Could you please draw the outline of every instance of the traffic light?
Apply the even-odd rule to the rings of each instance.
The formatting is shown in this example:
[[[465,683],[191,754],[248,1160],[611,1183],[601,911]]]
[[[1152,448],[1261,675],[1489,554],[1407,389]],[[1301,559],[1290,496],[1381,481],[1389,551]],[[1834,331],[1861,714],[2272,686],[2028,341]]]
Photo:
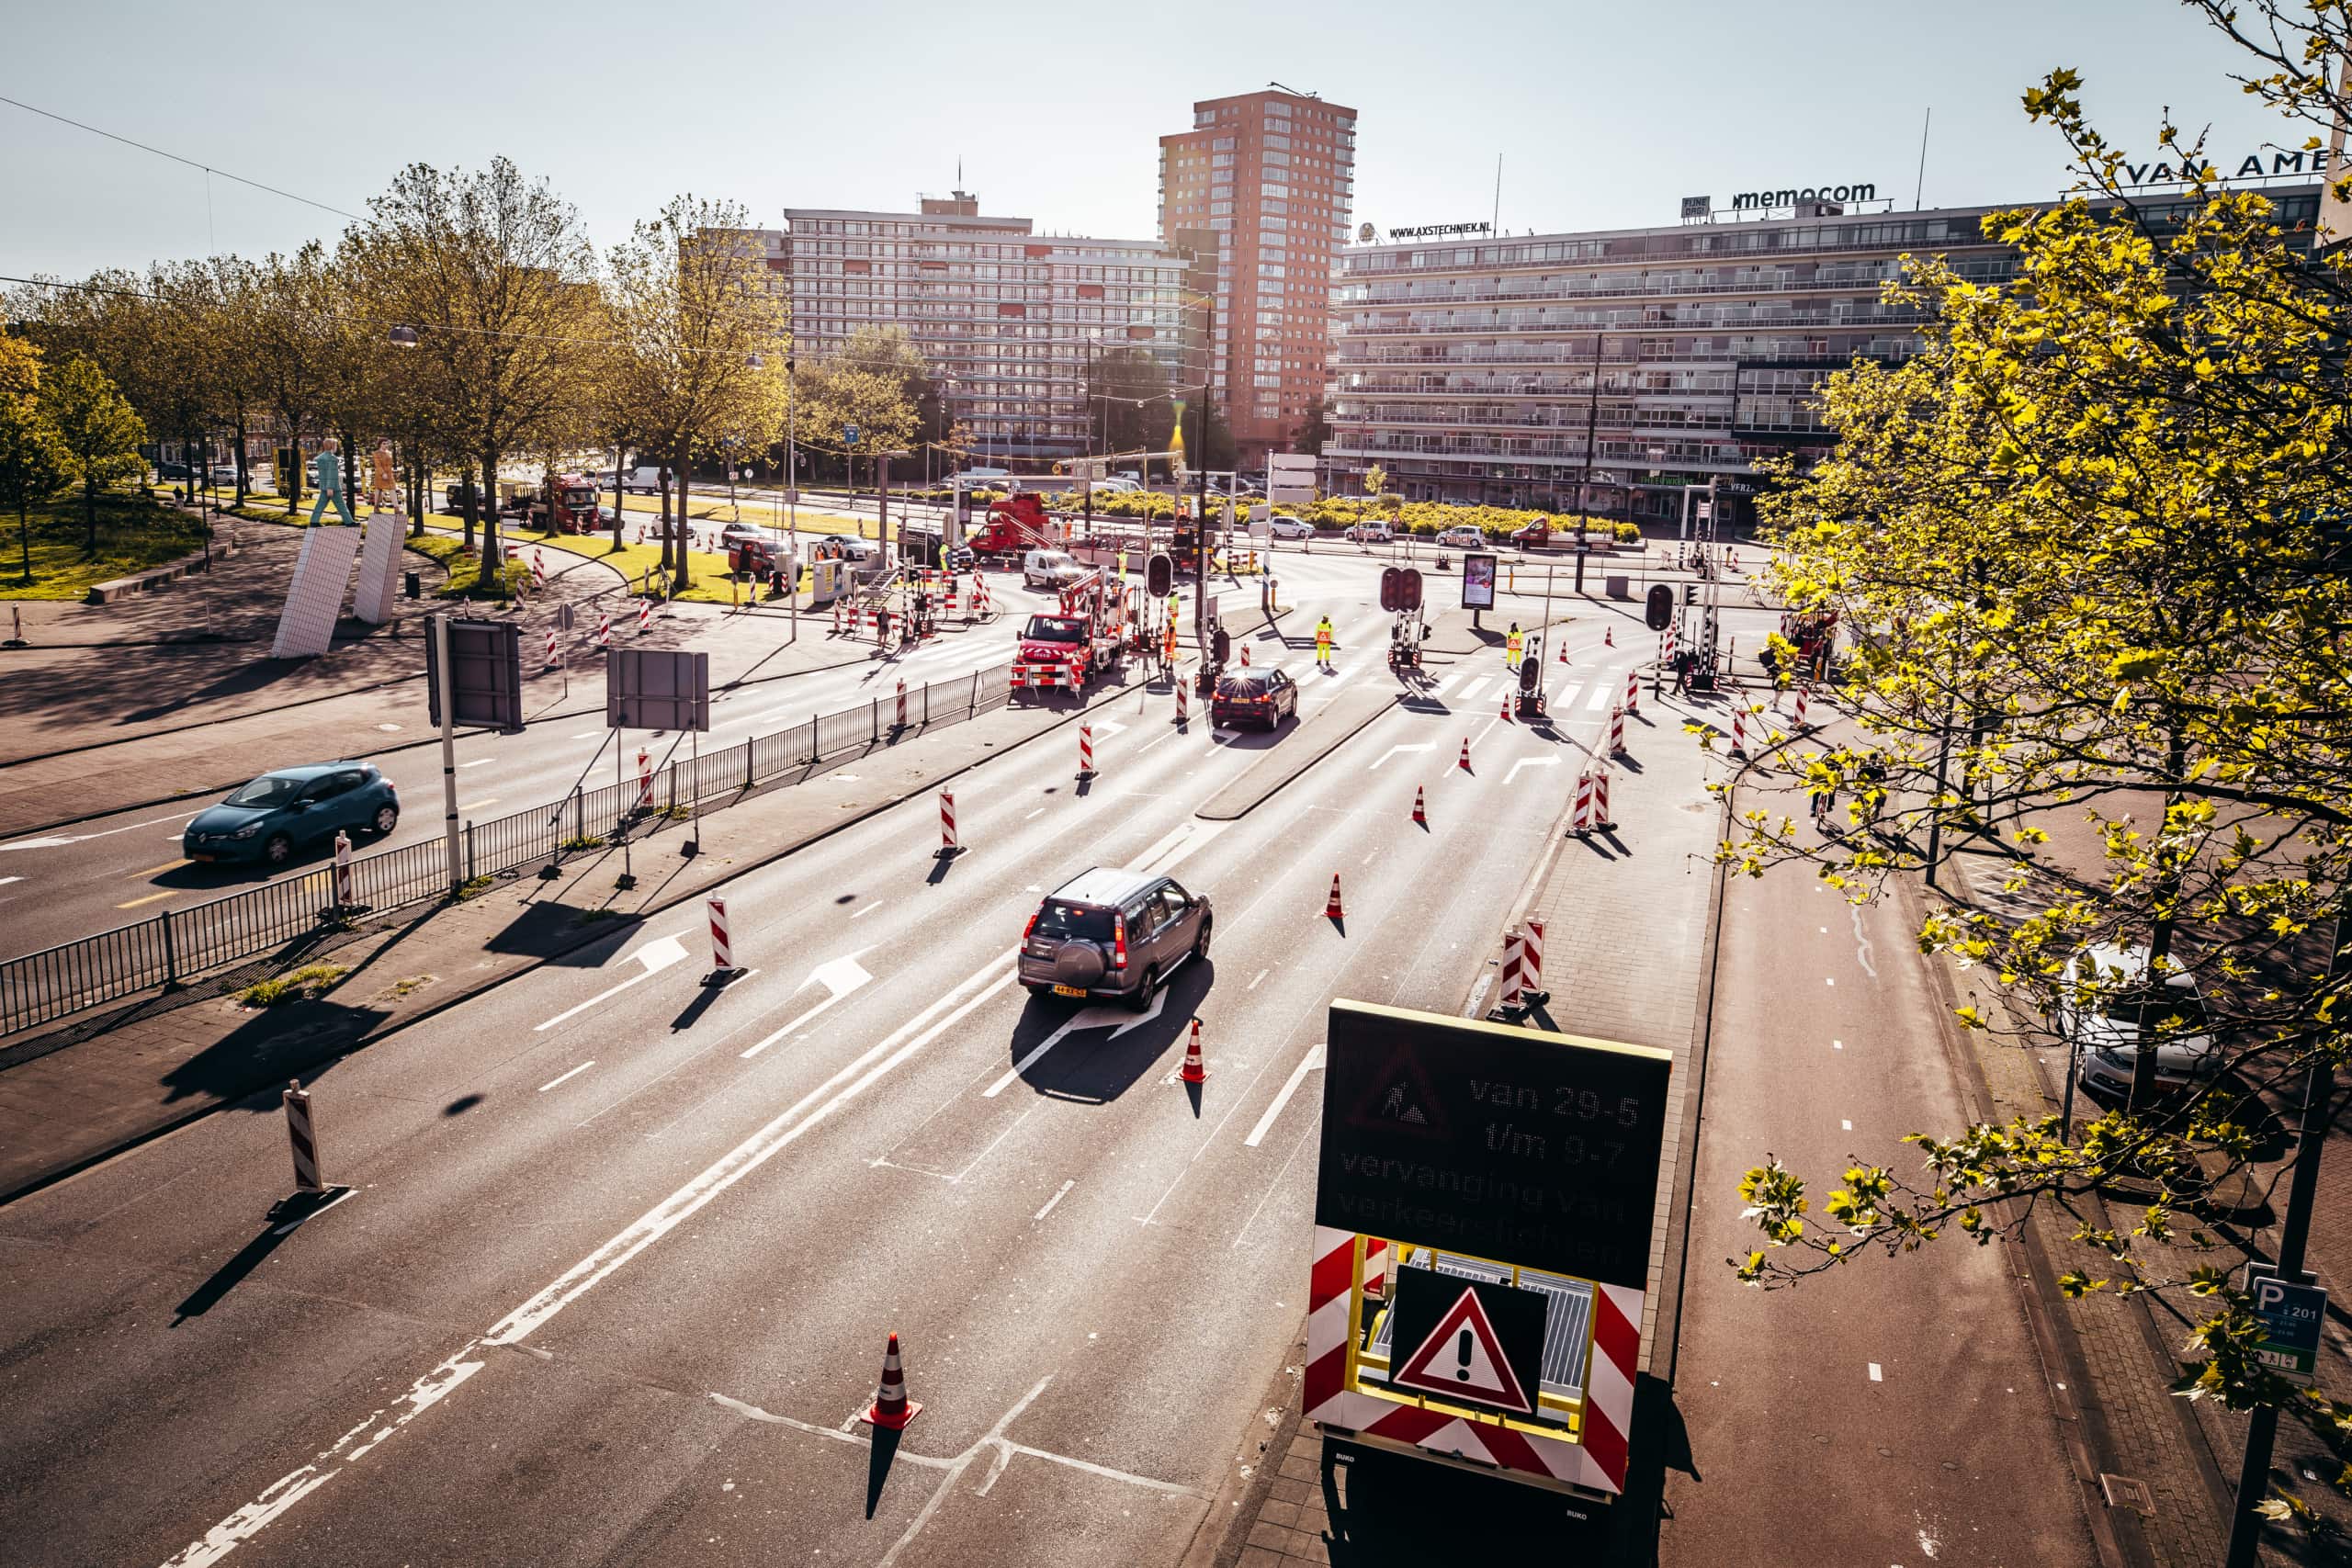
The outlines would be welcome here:
[[[1379,601],[1383,612],[1395,613],[1404,609],[1400,581],[1402,574],[1396,566],[1385,567],[1380,577]]]
[[[1164,596],[1172,591],[1174,580],[1174,562],[1167,553],[1154,553],[1147,563],[1147,591],[1154,598]]]
[[[1531,657],[1522,660],[1519,673],[1519,689],[1522,694],[1532,696],[1537,692],[1542,673],[1541,658]]]
[[[1422,578],[1418,569],[1408,567],[1402,570],[1400,577],[1400,608],[1408,612],[1419,610],[1422,601]]]
[[[1229,660],[1231,650],[1230,634],[1220,625],[1213,634],[1212,649],[1214,663],[1222,666]]]
[[[1664,631],[1671,622],[1673,612],[1673,591],[1669,585],[1661,583],[1650,587],[1645,601],[1645,624],[1651,631]]]

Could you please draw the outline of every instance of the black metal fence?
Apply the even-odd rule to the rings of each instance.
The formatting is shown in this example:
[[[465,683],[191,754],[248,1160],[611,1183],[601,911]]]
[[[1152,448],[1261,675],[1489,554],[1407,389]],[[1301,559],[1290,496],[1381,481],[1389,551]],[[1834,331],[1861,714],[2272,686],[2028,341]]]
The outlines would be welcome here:
[[[0,963],[0,1037],[121,998],[166,987],[300,942],[330,925],[451,894],[446,843],[436,839],[354,857],[348,908],[337,902],[333,866],[323,867]],[[680,755],[621,783],[574,790],[561,799],[492,819],[461,824],[461,879],[469,883],[603,848],[639,827],[693,807],[710,808],[831,759],[893,742],[1008,705],[1010,665],[999,665],[964,676],[905,688],[902,722],[899,691],[701,756]]]

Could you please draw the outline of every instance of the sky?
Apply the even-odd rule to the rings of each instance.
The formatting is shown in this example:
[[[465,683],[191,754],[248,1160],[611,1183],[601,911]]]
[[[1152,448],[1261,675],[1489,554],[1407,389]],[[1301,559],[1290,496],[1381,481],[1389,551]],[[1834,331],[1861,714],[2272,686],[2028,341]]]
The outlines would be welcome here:
[[[1190,127],[1192,102],[1281,83],[1359,111],[1355,221],[1386,228],[1489,220],[1516,233],[1675,223],[1682,197],[1863,181],[1909,207],[2043,200],[2071,183],[2064,142],[2023,117],[2019,96],[2054,65],[2081,70],[2094,122],[2123,146],[2148,147],[2166,105],[2228,164],[2264,143],[2302,141],[2227,79],[2244,65],[2194,15],[2166,0],[1978,0],[1978,4],[1571,0],[1356,0],[1345,6],[1194,3],[1130,9],[1073,0],[831,5],[703,0],[654,7],[589,0],[417,0],[397,8],[247,4],[195,24],[186,7],[141,0],[15,1],[6,18],[0,95],[353,214],[409,162],[473,167],[503,154],[565,196],[600,249],[680,192],[739,202],[763,226],[790,206],[905,209],[963,181],[990,214],[1031,217],[1041,231],[1145,239],[1155,234],[1157,138]],[[0,276],[62,275],[228,252],[257,255],[338,234],[349,220],[0,104]],[[1930,118],[1923,181],[1918,177],[1922,118]]]

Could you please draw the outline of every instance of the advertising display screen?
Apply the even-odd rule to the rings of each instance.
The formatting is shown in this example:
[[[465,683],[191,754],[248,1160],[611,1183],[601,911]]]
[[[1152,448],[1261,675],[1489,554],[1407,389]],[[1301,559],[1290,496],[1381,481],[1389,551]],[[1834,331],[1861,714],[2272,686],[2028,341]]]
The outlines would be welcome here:
[[[1490,609],[1495,606],[1497,556],[1486,553],[1468,553],[1463,558],[1463,587],[1462,608]]]

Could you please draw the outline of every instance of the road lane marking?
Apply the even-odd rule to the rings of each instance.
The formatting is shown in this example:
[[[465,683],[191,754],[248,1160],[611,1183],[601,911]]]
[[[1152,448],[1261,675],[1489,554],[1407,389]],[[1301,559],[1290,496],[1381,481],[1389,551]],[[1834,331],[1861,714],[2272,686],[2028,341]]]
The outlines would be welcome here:
[[[1042,814],[1046,807],[1041,807],[1032,811],[1023,818],[1024,821],[1032,819],[1036,816]]]
[[[457,765],[461,769],[481,765],[485,765],[496,759],[491,758],[473,759]]]
[[[686,955],[681,938],[687,933],[680,932],[650,942],[628,955],[643,965],[641,972],[535,1026],[535,1032],[543,1032],[560,1024],[675,964],[684,961]]]
[[[843,958],[831,961],[814,969],[794,994],[812,984],[823,984],[829,990],[826,998],[740,1054],[740,1059],[750,1059],[797,1031],[874,978],[855,959],[868,948]]]
[[[1486,684],[1489,677],[1482,676],[1473,676],[1459,691],[1452,694],[1452,700],[1462,702],[1465,704],[1475,699],[1479,692]]]
[[[1324,1065],[1325,1044],[1318,1043],[1304,1055],[1274,1099],[1245,1141],[1245,1147],[1257,1147],[1283,1110],[1309,1070],[1319,1068]]]
[[[463,812],[478,811],[498,803],[498,797],[489,797],[477,801],[464,804],[458,808]]]
[[[1586,705],[1589,710],[1598,711],[1607,706],[1615,689],[1606,677],[1597,683]]]
[[[1507,788],[1520,769],[1530,766],[1540,767],[1556,765],[1561,761],[1556,755],[1535,758],[1522,758],[1515,760],[1506,776],[1505,782]]]
[[[355,1188],[345,1188],[334,1197],[296,1219],[274,1228],[272,1235],[282,1236],[349,1198],[356,1196],[358,1190]]]
[[[1834,977],[1826,977],[1826,985],[1834,988],[1835,983]]]
[[[13,875],[9,876],[0,876],[0,887],[26,880],[21,876]]]
[[[166,822],[186,821],[209,807],[178,814],[149,819],[118,828],[90,833],[23,839],[0,844],[0,851],[63,847],[97,838],[110,836]]]
[[[1391,747],[1368,767],[1367,771],[1375,771],[1385,764],[1390,758],[1400,753],[1410,753],[1426,752],[1434,749],[1434,741],[1396,745]]]
[[[1301,1150],[1307,1146],[1311,1140],[1304,1133],[1293,1142],[1293,1147],[1262,1194],[1228,1247],[1228,1250],[1237,1250],[1275,1192],[1280,1190],[1283,1179]]]
[[[184,857],[128,874],[128,880],[153,875],[188,865],[193,863]]]
[[[1577,697],[1584,689],[1582,683],[1578,682],[1566,687],[1555,705],[1555,710],[1564,712],[1573,706]]]
[[[853,914],[850,919],[854,920],[861,919],[882,906],[888,900],[877,900],[868,904],[863,908]]]
[[[132,908],[164,898],[175,897],[181,889],[167,889],[163,891],[119,904],[115,907],[119,909]]]
[[[596,1064],[594,1059],[590,1059],[539,1087],[537,1092],[544,1093],[593,1066]]]
[[[1854,1129],[1851,1120],[1841,1119],[1841,1127],[1844,1131],[1850,1132]]]
[[[1159,1016],[1165,1004],[1168,993],[1163,989],[1155,992],[1148,1008],[1141,1015],[1105,1006],[1081,1008],[1011,1067],[984,1092],[982,1099],[994,1099],[1068,1036],[1080,1030],[1114,1027],[1113,1041]]]
[[[1266,976],[1270,973],[1270,969],[1261,969],[1245,989],[1253,991],[1257,987]]]
[[[1837,1039],[1833,1039],[1833,1049],[1838,1050],[1842,1050],[1842,1040]]]
[[[1876,1362],[1869,1362],[1868,1367],[1869,1381],[1875,1382],[1883,1382],[1883,1374],[1881,1365]]]
[[[1043,1221],[1074,1186],[1074,1178],[1066,1180],[1053,1197],[1033,1215],[1033,1222]]]

